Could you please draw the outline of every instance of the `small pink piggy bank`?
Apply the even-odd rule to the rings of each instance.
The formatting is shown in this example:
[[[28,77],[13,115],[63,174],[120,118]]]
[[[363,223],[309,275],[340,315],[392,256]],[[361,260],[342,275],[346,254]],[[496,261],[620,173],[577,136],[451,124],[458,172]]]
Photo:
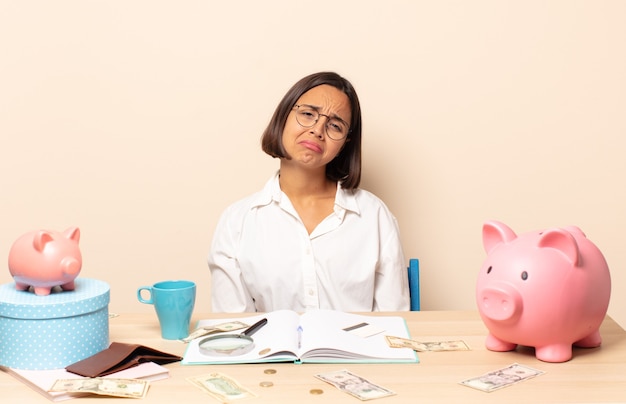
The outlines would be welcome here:
[[[37,295],[49,295],[53,287],[60,286],[64,290],[74,290],[74,280],[78,275],[82,266],[82,257],[78,245],[80,234],[78,227],[72,227],[62,233],[58,232],[41,230],[24,234],[15,241],[9,252],[9,270],[15,281],[17,290],[27,290],[31,285]]]
[[[573,226],[526,233],[518,236],[505,224],[490,220],[483,225],[483,242],[487,256],[477,280],[476,296],[479,312],[489,332],[485,345],[491,351],[512,351],[519,345],[534,347],[537,359],[548,362],[563,362],[572,358],[572,345],[580,347],[598,347],[601,343],[599,328],[606,314],[610,298],[611,284],[608,266],[601,252],[585,235],[579,228]]]

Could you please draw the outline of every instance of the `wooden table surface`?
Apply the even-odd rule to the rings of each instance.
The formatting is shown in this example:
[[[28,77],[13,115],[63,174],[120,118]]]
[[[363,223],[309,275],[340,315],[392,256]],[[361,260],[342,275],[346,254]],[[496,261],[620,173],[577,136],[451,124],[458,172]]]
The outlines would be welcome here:
[[[185,379],[212,372],[221,372],[233,378],[260,396],[242,401],[262,403],[349,402],[356,403],[358,400],[315,378],[314,374],[327,371],[346,369],[396,393],[396,395],[376,400],[385,403],[491,403],[511,403],[515,402],[534,403],[570,402],[577,403],[626,402],[626,332],[608,316],[602,324],[601,331],[603,342],[602,347],[590,349],[574,349],[573,359],[564,363],[547,363],[535,359],[533,348],[519,348],[514,352],[499,353],[486,350],[484,344],[487,331],[477,312],[467,311],[420,311],[422,312],[366,313],[370,315],[401,315],[406,319],[412,338],[424,341],[449,340],[465,340],[471,351],[437,352],[419,352],[420,364],[296,364],[292,363],[268,364],[183,366],[178,363],[165,365],[170,371],[170,378],[153,382],[143,403],[177,403],[218,402]],[[123,313],[110,319],[110,341],[137,343],[182,356],[186,347],[182,342],[161,339],[156,315]],[[463,386],[458,382],[513,364],[519,363],[544,371],[545,374],[503,389],[488,393]],[[0,372],[0,395],[3,403],[23,403],[50,402],[46,398],[6,373]],[[67,402],[97,402],[103,404],[122,399],[91,396],[72,400]],[[195,315],[193,322],[204,318],[237,317],[233,315],[207,313],[206,315]],[[321,389],[324,393],[317,395],[309,393],[313,389]],[[260,382],[273,382],[272,387],[261,387]],[[270,368],[277,371],[273,374],[267,374],[263,371]]]

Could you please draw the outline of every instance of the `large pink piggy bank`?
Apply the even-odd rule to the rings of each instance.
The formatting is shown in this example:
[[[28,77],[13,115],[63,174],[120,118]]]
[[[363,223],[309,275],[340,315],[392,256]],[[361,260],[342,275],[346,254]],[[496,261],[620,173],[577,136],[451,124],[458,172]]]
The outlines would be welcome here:
[[[78,244],[80,236],[79,228],[73,227],[61,232],[41,230],[24,234],[16,240],[10,250],[8,263],[10,272],[16,283],[16,290],[27,290],[31,285],[37,295],[49,295],[52,288],[59,285],[64,290],[74,290],[74,280],[78,275],[82,266],[82,258]]]
[[[610,297],[611,284],[608,266],[601,252],[585,235],[579,228],[573,226],[526,233],[518,236],[505,224],[491,220],[483,225],[483,242],[487,257],[478,276],[476,295],[479,312],[489,332],[485,345],[491,351],[508,351],[516,349],[517,345],[534,347],[537,359],[548,362],[563,362],[572,358],[572,345],[580,347],[598,347],[601,343],[599,327],[606,314]]]

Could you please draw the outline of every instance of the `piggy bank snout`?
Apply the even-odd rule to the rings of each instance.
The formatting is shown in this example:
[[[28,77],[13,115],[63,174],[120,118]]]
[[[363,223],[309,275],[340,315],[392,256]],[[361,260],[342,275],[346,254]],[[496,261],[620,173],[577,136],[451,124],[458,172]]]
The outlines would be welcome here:
[[[64,257],[61,263],[61,268],[64,275],[68,275],[72,276],[77,275],[80,271],[82,265],[80,261],[73,257]]]
[[[498,284],[486,287],[479,291],[478,296],[478,300],[479,310],[483,315],[492,320],[500,322],[513,322],[519,318],[523,309],[523,299],[517,290],[510,286],[505,284]]]

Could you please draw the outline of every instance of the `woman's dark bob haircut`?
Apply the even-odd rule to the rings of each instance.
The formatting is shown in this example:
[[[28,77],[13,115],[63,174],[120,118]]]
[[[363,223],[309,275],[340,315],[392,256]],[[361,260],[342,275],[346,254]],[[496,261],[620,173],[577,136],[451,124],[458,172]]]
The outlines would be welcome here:
[[[351,116],[350,129],[343,148],[340,152],[326,167],[326,175],[328,179],[341,182],[342,189],[357,189],[360,183],[361,171],[361,113],[360,104],[355,89],[348,80],[333,72],[320,72],[305,77],[298,81],[285,95],[277,107],[267,127],[263,133],[261,140],[262,150],[273,157],[290,159],[283,146],[282,137],[287,118],[299,98],[312,88],[322,85],[329,85],[334,87],[346,94],[350,102],[351,108]]]

